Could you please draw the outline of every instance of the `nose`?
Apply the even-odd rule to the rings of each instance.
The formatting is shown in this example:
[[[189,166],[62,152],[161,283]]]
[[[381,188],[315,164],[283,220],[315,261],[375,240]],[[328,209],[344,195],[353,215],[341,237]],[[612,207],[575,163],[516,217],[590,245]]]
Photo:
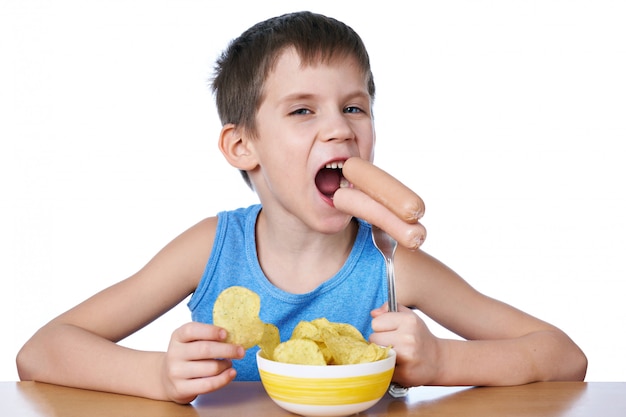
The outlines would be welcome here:
[[[321,121],[320,136],[323,141],[340,141],[351,140],[355,138],[355,133],[350,121],[346,116],[348,116],[342,111],[335,111],[323,117]]]

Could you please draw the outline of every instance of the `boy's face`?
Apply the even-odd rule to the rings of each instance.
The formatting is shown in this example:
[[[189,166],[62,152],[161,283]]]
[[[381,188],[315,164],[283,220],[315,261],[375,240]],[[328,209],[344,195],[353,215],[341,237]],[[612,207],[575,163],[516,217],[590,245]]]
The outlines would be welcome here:
[[[345,226],[350,219],[347,215],[336,210],[332,203],[332,196],[342,178],[338,169],[324,169],[327,164],[341,162],[352,156],[372,160],[375,137],[370,98],[365,78],[353,57],[333,59],[330,63],[318,63],[304,67],[297,52],[290,48],[281,54],[264,84],[263,97],[256,119],[258,137],[251,142],[259,165],[249,173],[262,204],[267,208],[274,206],[288,215],[294,215],[313,228],[331,232]]]

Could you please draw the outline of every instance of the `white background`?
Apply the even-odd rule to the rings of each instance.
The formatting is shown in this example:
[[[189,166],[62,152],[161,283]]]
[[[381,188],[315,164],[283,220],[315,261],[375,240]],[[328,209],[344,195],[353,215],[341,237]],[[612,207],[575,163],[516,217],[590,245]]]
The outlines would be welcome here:
[[[626,129],[626,3],[619,1],[387,1],[381,2],[309,2],[310,9],[342,19],[360,33],[369,49],[377,86],[377,163],[417,191],[426,200],[428,237],[424,249],[455,269],[479,290],[560,326],[582,347],[590,359],[587,381],[626,381],[624,291],[626,240],[625,142]],[[43,323],[101,289],[133,273],[178,233],[208,215],[256,202],[256,197],[218,153],[216,142],[220,127],[208,85],[214,59],[230,40],[257,21],[300,8],[295,2],[129,1],[58,1],[0,0],[0,380],[17,380],[14,358],[19,348]],[[137,348],[166,349],[171,330],[190,319],[184,304],[123,343]]]

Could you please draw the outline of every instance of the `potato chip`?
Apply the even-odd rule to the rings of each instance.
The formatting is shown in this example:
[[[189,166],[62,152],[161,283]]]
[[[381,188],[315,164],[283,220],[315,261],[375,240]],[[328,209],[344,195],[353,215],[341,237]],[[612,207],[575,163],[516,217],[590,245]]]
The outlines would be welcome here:
[[[292,332],[291,339],[309,339],[317,342],[321,342],[322,340],[321,334],[318,327],[312,322],[305,321],[301,321],[296,326]]]
[[[386,358],[389,356],[389,352],[391,348],[391,346],[382,347],[377,345],[376,344],[377,350],[377,355],[375,361],[381,360]]]
[[[213,321],[215,325],[223,328],[228,331],[228,336],[226,342],[240,345],[247,349],[260,343],[263,337],[265,330],[265,323],[261,321],[259,317],[260,307],[260,297],[254,292],[246,288],[238,286],[234,286],[226,289],[218,296],[213,308]]]
[[[355,327],[347,323],[332,323],[332,328],[336,330],[339,335],[352,337],[357,340],[362,340],[360,341],[367,342],[363,336],[359,330]]]
[[[317,342],[318,346],[320,349],[324,357],[325,363],[329,365],[334,364],[332,353],[328,348],[326,344],[322,342]]]
[[[259,346],[261,350],[263,355],[266,359],[273,360],[273,354],[275,349],[280,343],[280,338],[279,329],[274,325],[269,323],[265,323],[264,333],[260,342],[259,341]]]
[[[377,345],[360,340],[350,336],[334,335],[330,335],[324,340],[333,358],[333,363],[338,365],[355,364],[375,361],[378,356],[378,351],[379,347]]]
[[[321,329],[329,327],[332,327],[333,323],[329,321],[329,320],[323,317],[322,318],[318,318],[311,321],[309,322],[320,329]]]
[[[322,353],[326,364],[330,363],[332,360],[332,355],[323,341],[322,335],[319,329],[332,324],[328,320],[324,319],[316,319],[312,321],[303,321],[299,322],[292,332],[291,339],[308,339],[316,342]]]
[[[322,352],[317,344],[317,343],[309,339],[291,339],[280,344],[275,348],[273,357],[275,361],[294,364],[311,365],[327,365]]]

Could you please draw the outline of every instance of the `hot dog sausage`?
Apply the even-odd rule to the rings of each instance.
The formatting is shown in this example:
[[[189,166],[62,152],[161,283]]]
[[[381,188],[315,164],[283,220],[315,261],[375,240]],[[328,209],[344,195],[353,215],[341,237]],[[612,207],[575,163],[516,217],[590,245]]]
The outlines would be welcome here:
[[[336,208],[377,226],[384,230],[402,245],[410,249],[418,249],[424,241],[426,236],[426,230],[421,224],[417,222],[410,224],[405,222],[398,217],[386,207],[363,192],[354,188],[340,188],[335,193],[333,199],[333,203]]]
[[[410,189],[388,173],[365,160],[357,157],[352,157],[344,162],[342,171],[345,178],[356,187],[386,207],[407,223],[415,223],[423,216],[424,210],[424,204],[421,198]]]

